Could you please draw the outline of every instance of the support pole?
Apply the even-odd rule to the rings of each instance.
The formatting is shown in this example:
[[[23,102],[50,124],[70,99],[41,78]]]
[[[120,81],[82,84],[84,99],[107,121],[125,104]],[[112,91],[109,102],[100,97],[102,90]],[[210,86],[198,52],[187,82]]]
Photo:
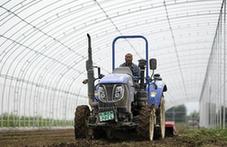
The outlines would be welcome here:
[[[226,106],[226,91],[225,93],[226,89],[226,0],[224,0],[224,85],[223,90],[224,88],[223,94],[224,92],[223,96],[224,94],[223,101],[223,129],[225,129],[226,117],[225,118],[226,114],[226,110],[225,112]]]

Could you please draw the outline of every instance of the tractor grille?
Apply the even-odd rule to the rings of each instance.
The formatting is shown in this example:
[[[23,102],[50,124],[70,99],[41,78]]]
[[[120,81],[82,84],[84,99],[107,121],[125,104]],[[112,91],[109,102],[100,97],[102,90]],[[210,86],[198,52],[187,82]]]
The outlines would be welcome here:
[[[103,84],[99,86],[102,87],[102,90],[100,90],[100,100],[104,103],[110,103],[119,101],[124,97],[125,91],[124,93],[125,86],[121,84]],[[119,86],[121,90],[120,91],[122,92],[119,92]],[[104,93],[106,94],[103,94]],[[119,96],[116,96],[117,95]]]
[[[106,92],[106,96],[107,94],[106,101],[108,102],[112,102],[113,100],[113,86],[115,85],[111,84],[107,84],[106,86],[105,84]]]

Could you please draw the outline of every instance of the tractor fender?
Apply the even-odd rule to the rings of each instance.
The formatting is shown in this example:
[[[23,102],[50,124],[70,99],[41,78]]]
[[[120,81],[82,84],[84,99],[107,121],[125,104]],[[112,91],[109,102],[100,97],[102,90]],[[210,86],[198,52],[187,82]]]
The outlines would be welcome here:
[[[149,88],[150,90],[147,89],[147,91],[151,91],[150,92],[148,95],[148,104],[150,105],[154,105],[158,107],[160,106],[161,101],[161,97],[163,97],[163,91],[164,93],[167,89],[167,87],[163,81],[158,80],[158,81],[153,82],[153,81],[148,84],[150,84]]]

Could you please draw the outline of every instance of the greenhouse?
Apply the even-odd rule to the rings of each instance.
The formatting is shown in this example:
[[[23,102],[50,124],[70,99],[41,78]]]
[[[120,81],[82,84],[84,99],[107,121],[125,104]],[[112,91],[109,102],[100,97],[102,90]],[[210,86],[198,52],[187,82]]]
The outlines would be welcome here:
[[[72,126],[76,107],[80,105],[88,104],[88,86],[82,83],[87,77],[86,62],[88,58],[88,42],[87,35],[90,33],[94,66],[100,67],[102,75],[112,74],[112,44],[114,39],[119,36],[126,36],[137,35],[144,36],[148,41],[148,58],[157,58],[157,69],[154,73],[159,73],[169,90],[165,93],[165,104],[166,110],[172,107],[184,104],[189,112],[196,110],[200,113],[199,123],[201,127],[212,128],[225,128],[227,124],[226,67],[226,0],[120,0],[13,0],[1,0],[0,5],[0,128],[7,128]],[[119,66],[124,62],[125,54],[129,52],[133,55],[133,63],[138,64],[138,59],[144,59],[146,53],[144,41],[140,39],[125,39],[115,42],[115,66]]]

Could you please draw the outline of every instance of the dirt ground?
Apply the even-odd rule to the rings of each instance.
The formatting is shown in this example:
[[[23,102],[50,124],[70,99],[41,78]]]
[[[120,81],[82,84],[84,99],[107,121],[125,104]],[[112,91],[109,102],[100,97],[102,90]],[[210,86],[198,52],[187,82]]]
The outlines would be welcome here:
[[[201,146],[210,147],[227,146],[227,141],[214,137],[209,137],[205,139],[199,134],[192,135],[190,134],[187,135],[181,134],[185,131],[180,131],[177,136],[165,138],[166,139],[152,141],[152,142],[144,140],[138,138],[130,137],[110,139],[106,139],[92,140],[81,139],[75,140],[74,137],[74,133],[73,129],[62,129],[58,130],[45,130],[17,132],[0,132],[0,147],[38,147],[95,147],[102,147],[100,146],[107,147],[148,147],[152,146],[157,147],[190,147]]]

